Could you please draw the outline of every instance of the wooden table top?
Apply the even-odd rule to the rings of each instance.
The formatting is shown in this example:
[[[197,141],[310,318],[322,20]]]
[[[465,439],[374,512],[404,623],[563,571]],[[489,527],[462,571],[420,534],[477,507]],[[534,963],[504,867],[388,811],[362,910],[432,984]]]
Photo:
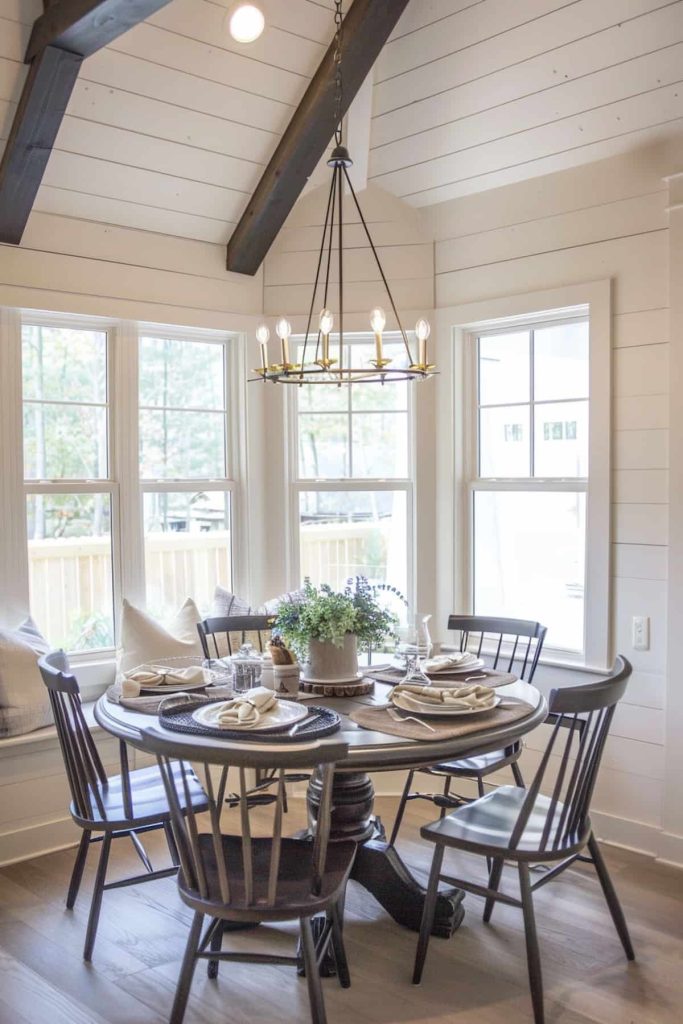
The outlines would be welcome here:
[[[328,738],[329,742],[346,742],[349,747],[347,759],[337,769],[348,771],[378,771],[429,765],[440,761],[477,755],[505,747],[535,728],[544,721],[547,715],[546,700],[536,688],[522,680],[498,689],[501,696],[518,697],[532,705],[533,711],[527,717],[508,724],[484,726],[480,732],[446,740],[412,740],[362,728],[348,717],[360,705],[380,705],[386,702],[391,685],[376,682],[374,693],[354,697],[336,698],[313,697],[307,703],[333,708],[342,716],[341,730]],[[153,724],[158,727],[158,719],[153,715],[131,710],[111,702],[103,695],[95,705],[95,718],[103,729],[141,749],[145,749],[141,731]],[[197,746],[197,758],[201,759],[201,746],[215,745],[216,738],[183,734],[182,741]],[[242,745],[229,740],[230,745]]]

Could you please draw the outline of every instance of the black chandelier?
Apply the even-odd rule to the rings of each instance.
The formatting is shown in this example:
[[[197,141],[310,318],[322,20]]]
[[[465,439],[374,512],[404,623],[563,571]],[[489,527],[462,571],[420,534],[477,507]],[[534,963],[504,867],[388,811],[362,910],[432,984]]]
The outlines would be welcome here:
[[[402,324],[378,254],[357,198],[348,170],[352,163],[348,150],[342,144],[342,0],[335,0],[335,147],[327,163],[333,169],[315,278],[304,338],[295,362],[291,361],[290,349],[291,323],[283,316],[276,322],[275,331],[280,343],[279,362],[271,363],[268,356],[269,328],[263,323],[257,328],[256,337],[260,346],[261,366],[253,371],[259,376],[251,379],[294,384],[321,384],[386,383],[390,381],[426,379],[434,373],[436,367],[428,361],[427,341],[431,330],[427,319],[419,319],[415,328],[417,351],[413,352]],[[378,306],[370,312],[370,323],[375,339],[374,358],[361,365],[354,363],[353,345],[344,337],[344,278],[343,269],[344,197],[345,185],[351,196],[383,282],[405,349],[406,359],[398,365],[384,354],[383,335],[386,322],[384,310]],[[330,274],[335,255],[338,263],[337,317],[338,323],[337,342],[330,341],[335,319],[329,307],[331,301]],[[322,291],[322,306],[316,329],[311,330],[320,290]]]

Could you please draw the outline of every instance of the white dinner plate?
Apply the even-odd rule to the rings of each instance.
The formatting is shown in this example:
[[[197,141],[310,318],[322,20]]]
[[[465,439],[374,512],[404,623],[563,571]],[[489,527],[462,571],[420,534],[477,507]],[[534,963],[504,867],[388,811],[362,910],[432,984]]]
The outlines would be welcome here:
[[[292,701],[279,700],[275,708],[261,716],[259,720],[253,725],[240,725],[235,722],[227,724],[221,724],[218,720],[220,710],[226,702],[223,701],[206,705],[197,709],[192,713],[192,717],[198,724],[215,728],[233,729],[243,731],[252,731],[267,732],[281,730],[300,721],[308,715],[308,707]]]
[[[461,664],[446,667],[439,670],[433,670],[427,671],[428,676],[437,678],[442,675],[467,674],[477,671],[485,667],[485,661],[480,658],[474,658],[474,660]]]
[[[457,717],[474,715],[489,711],[500,703],[501,697],[494,697],[492,704],[482,708],[461,708],[443,705],[426,704],[412,699],[410,705],[403,703],[400,693],[393,698],[393,703],[402,710],[412,714],[442,717]]]
[[[189,692],[194,690],[205,689],[211,685],[212,681],[210,678],[208,681],[197,681],[193,683],[189,683],[159,684],[155,686],[141,686],[140,690],[141,694],[149,695],[156,694],[168,695],[179,692]]]

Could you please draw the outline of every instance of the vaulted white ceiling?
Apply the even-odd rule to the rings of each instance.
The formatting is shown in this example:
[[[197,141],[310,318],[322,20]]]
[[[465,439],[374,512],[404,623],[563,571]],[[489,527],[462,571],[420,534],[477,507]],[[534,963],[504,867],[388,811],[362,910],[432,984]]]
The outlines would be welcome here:
[[[374,69],[372,99],[355,118],[369,117],[369,181],[419,207],[610,155],[683,128],[683,0],[412,0]],[[245,48],[231,41],[224,20],[229,0],[174,0],[164,10],[85,61],[36,202],[36,210],[218,243],[226,242],[333,34],[332,0],[263,0],[268,26],[261,40]],[[42,11],[41,0],[0,0],[0,146],[6,139],[26,71],[22,60],[32,23]]]

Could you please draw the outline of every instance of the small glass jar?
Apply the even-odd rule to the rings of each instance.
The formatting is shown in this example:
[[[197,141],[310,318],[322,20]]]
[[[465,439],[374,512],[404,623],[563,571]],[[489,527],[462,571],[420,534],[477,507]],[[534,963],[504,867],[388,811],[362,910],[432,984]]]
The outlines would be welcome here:
[[[253,644],[245,643],[240,647],[238,652],[229,659],[232,666],[232,683],[234,692],[243,692],[259,685],[261,676],[262,662],[260,654],[254,650]]]

